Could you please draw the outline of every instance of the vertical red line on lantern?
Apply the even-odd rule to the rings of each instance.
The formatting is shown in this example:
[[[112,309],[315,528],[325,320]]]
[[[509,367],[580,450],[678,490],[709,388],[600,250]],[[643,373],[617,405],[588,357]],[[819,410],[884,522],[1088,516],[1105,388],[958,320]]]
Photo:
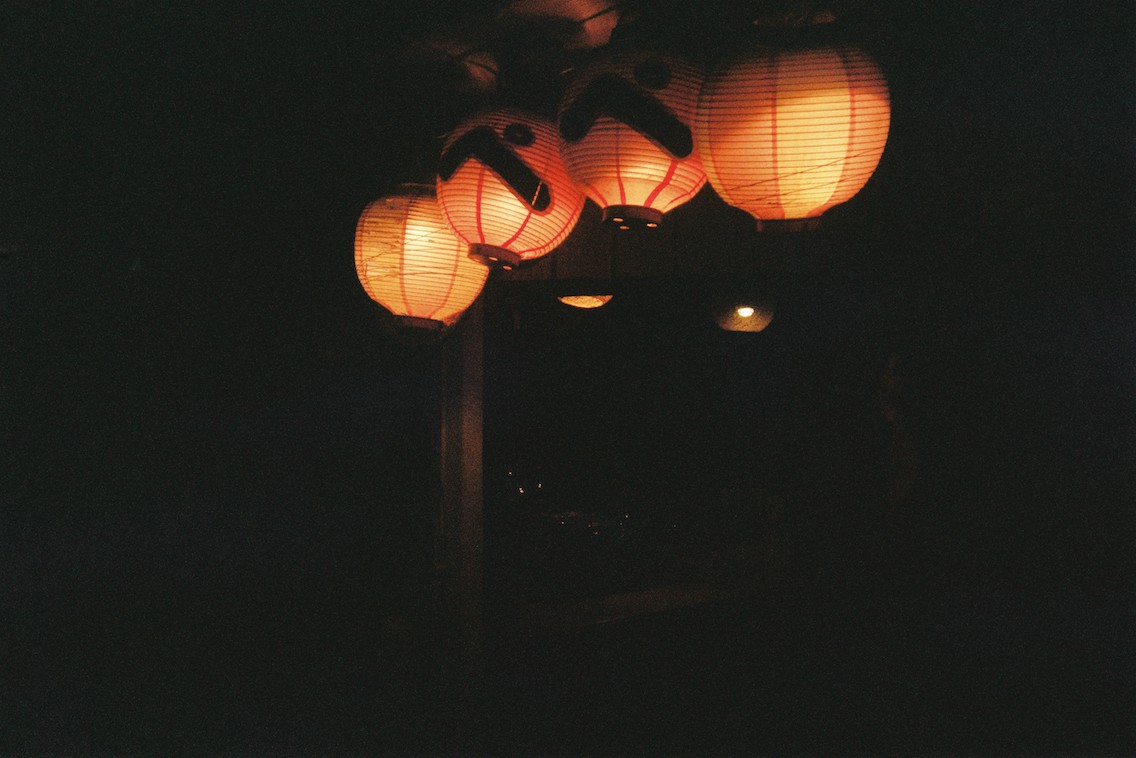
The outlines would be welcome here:
[[[529,199],[527,206],[528,210],[524,219],[515,233],[499,246],[507,248],[519,238],[531,220],[535,212],[531,204],[535,202],[541,187],[547,184],[543,177],[550,176],[550,166],[555,156],[559,156],[558,152],[545,151],[544,160],[540,168],[538,187],[534,197]],[[550,201],[549,208],[544,212],[550,215],[557,202],[558,198],[551,195],[552,185],[547,185],[550,193]],[[521,256],[521,251],[512,251]]]
[[[461,260],[462,252],[459,250],[456,255],[451,256],[452,260],[452,269],[449,278],[447,289],[445,294],[441,299],[437,307],[433,309],[427,317],[433,319],[441,311],[448,306],[452,294],[458,277],[458,271]],[[445,319],[436,319],[440,321]]]
[[[620,204],[623,205],[627,204],[625,187],[623,183],[621,157],[621,141],[622,127],[615,128],[615,140],[616,144],[614,152],[615,162],[615,174],[620,197]]]
[[[731,205],[736,204],[731,192],[718,168],[716,160],[716,147],[718,143],[713,127],[719,120],[711,117],[712,107],[709,103],[713,103],[718,94],[716,90],[722,83],[724,77],[720,76],[714,80],[708,81],[707,92],[710,96],[705,99],[708,104],[696,111],[696,123],[699,131],[706,131],[706,137],[704,144],[711,149],[699,151],[707,158],[703,162],[704,168],[709,164],[708,178],[712,172],[714,177],[716,188]]]
[[[643,203],[644,206],[650,208],[659,195],[672,181],[678,166],[678,161],[672,158],[667,171],[664,177],[649,194]]]
[[[594,182],[588,182],[583,185],[593,193],[601,208],[605,208],[612,204],[608,202],[603,193],[599,191]]]
[[[475,224],[479,239],[479,243],[486,244],[485,235],[482,226],[482,211],[483,187],[485,175],[487,169],[483,166],[479,166],[478,171],[475,202],[474,206],[475,210]]]
[[[525,229],[533,216],[533,211],[529,210],[526,214],[524,221],[519,226],[516,232],[509,238],[500,244],[499,247],[507,248],[518,239]]]
[[[414,200],[408,199],[401,215],[400,224],[400,240],[398,260],[398,278],[400,291],[403,301],[403,309],[408,316],[415,316],[406,288],[407,276],[406,268],[407,250],[407,232],[410,213]]]
[[[355,248],[355,254],[356,270],[365,291],[372,300],[378,300],[374,296],[368,269],[369,265],[365,256],[365,241],[370,237],[367,229],[369,225],[369,214],[371,203],[364,211],[356,225]]]
[[[678,206],[685,202],[696,194],[702,188],[703,184],[701,181],[693,185],[689,190],[673,198],[664,212],[669,211],[670,209]]]

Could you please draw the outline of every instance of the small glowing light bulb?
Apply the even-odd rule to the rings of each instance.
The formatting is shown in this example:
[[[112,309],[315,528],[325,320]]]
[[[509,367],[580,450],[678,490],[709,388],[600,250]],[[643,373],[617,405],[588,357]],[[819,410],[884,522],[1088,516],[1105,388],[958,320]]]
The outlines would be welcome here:
[[[736,309],[737,315],[743,318],[747,318],[751,317],[755,313],[755,309],[750,306],[741,306]]]

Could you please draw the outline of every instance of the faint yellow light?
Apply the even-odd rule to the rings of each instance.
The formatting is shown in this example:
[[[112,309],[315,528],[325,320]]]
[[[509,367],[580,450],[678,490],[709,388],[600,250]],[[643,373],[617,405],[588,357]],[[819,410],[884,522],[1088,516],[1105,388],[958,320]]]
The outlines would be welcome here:
[[[522,487],[518,487],[518,491],[520,494],[524,494],[524,488]]]
[[[719,307],[714,309],[714,316],[715,320],[721,328],[728,331],[745,332],[759,332],[764,330],[773,319],[774,313],[772,306],[752,301],[748,304],[738,305],[736,300],[733,304],[723,304]]]
[[[557,297],[559,301],[567,305],[578,308],[589,309],[602,307],[612,299],[613,295],[574,295]]]
[[[454,324],[479,296],[490,272],[487,267],[468,258],[468,246],[453,233],[444,219],[433,186],[403,185],[395,194],[381,198],[369,204],[358,219],[354,244],[356,271],[360,282],[369,297],[394,314],[403,325],[427,329],[435,329]]]

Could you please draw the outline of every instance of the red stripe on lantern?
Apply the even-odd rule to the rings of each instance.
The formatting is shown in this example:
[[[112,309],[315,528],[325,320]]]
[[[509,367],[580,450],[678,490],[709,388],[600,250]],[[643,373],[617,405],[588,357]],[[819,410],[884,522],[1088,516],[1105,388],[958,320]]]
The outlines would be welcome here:
[[[478,249],[471,254],[483,254],[509,264],[534,259],[551,251],[565,239],[578,220],[585,196],[569,179],[559,154],[555,128],[549,120],[524,111],[506,108],[479,114],[461,123],[447,138],[443,151],[449,151],[461,137],[475,129],[488,130],[496,143],[487,155],[476,154],[465,157],[449,176],[437,178],[437,189],[444,217],[458,237]],[[488,165],[500,161],[506,165]]]
[[[747,211],[757,219],[810,219],[855,195],[873,174],[886,142],[891,113],[886,83],[877,65],[862,51],[848,47],[817,47],[788,49],[762,48],[752,51],[706,79],[695,120],[695,138],[706,165],[709,182],[726,202]]]
[[[657,222],[660,216],[692,198],[707,179],[691,133],[702,77],[700,68],[673,56],[641,50],[611,54],[582,67],[566,89],[559,108],[560,150],[570,177],[605,211],[605,218]],[[675,134],[689,138],[680,155],[675,153]]]

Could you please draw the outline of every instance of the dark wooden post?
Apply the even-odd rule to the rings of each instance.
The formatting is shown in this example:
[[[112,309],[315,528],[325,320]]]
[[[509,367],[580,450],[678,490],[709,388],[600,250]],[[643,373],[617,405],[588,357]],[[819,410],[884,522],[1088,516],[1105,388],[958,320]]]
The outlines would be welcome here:
[[[435,571],[438,603],[439,641],[443,648],[443,682],[446,699],[456,708],[453,726],[466,736],[479,718],[483,672],[483,586],[482,563],[483,525],[483,458],[484,326],[481,300],[471,305],[456,330],[445,338],[442,350],[441,449],[441,497],[435,525]]]

